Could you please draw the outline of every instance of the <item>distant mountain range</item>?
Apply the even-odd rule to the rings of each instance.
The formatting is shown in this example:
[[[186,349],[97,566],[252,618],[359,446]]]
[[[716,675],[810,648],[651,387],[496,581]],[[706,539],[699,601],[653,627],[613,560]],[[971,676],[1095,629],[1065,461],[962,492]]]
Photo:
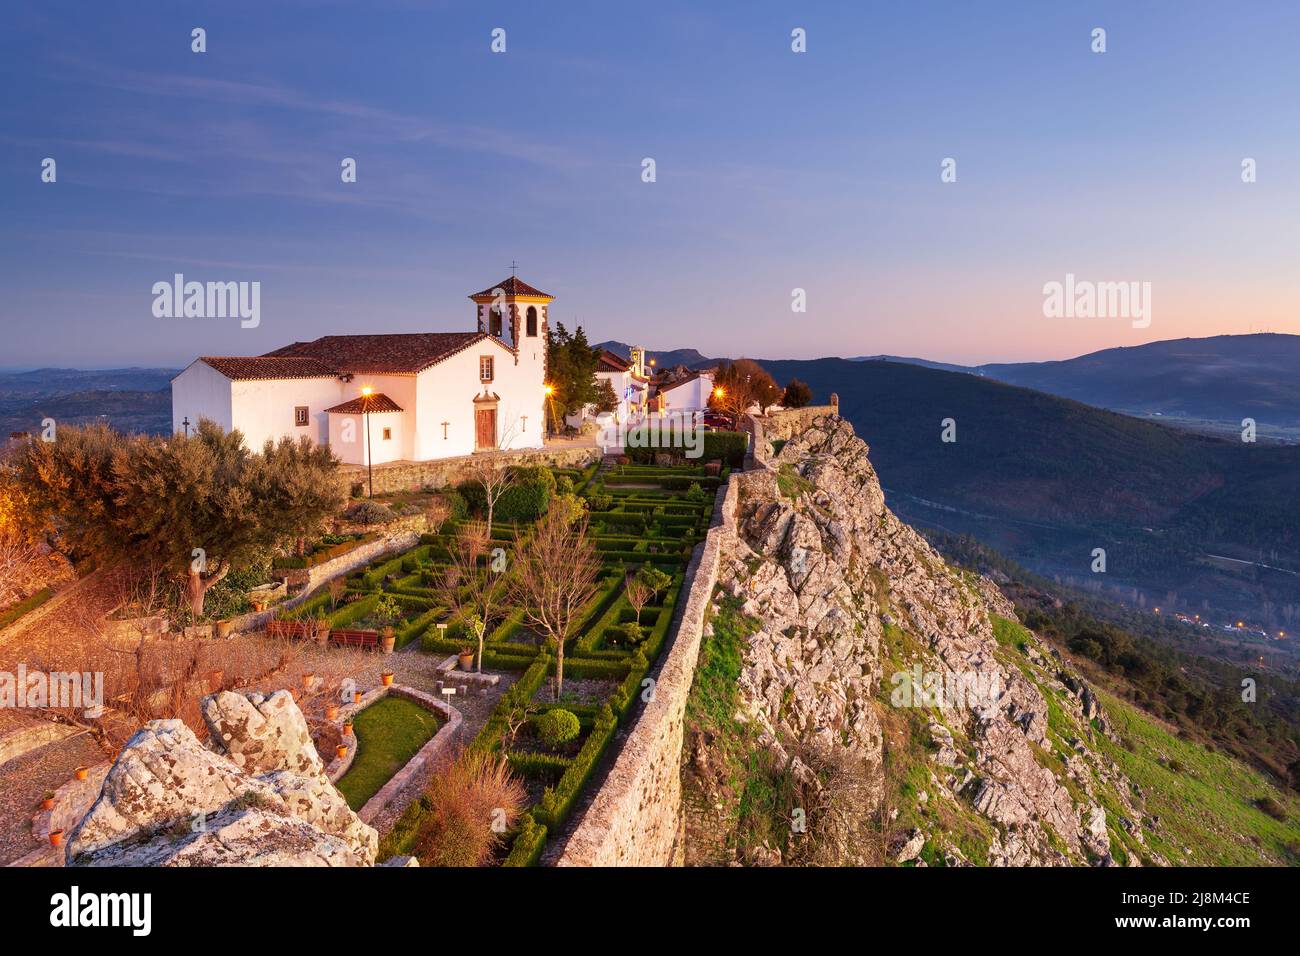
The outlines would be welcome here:
[[[171,412],[170,379],[177,373],[177,369],[135,368],[108,370],[86,370],[47,368],[20,372],[0,372],[0,443],[14,432],[39,433],[44,418],[53,418],[58,424],[82,424],[103,421],[124,432],[162,434],[170,432]]]
[[[887,362],[976,375],[1140,417],[1160,417],[1176,424],[1214,432],[1239,432],[1243,418],[1255,419],[1261,435],[1300,441],[1300,335],[1264,333],[1169,340],[1138,346],[1108,349],[1061,361],[989,364],[970,366],[892,355],[855,356],[847,362]],[[692,348],[649,353],[663,366],[682,364],[693,367],[715,364],[722,359],[705,357]],[[600,344],[626,357],[628,346],[617,341]]]
[[[978,374],[1098,406],[1138,414],[1239,424],[1244,417],[1254,418],[1261,424],[1300,429],[1300,335],[1255,334],[1161,341],[1139,346],[1108,349],[1064,361],[984,365],[971,370]]]
[[[841,410],[868,444],[891,506],[912,523],[970,534],[1038,572],[1073,577],[1081,586],[1139,588],[1156,604],[1198,610],[1204,607],[1276,624],[1300,623],[1300,445],[1248,444],[1206,436],[983,378],[897,362],[822,359],[762,362],[781,383],[795,377],[809,383],[819,404],[837,392]],[[1092,572],[1095,548],[1106,549],[1106,573]],[[956,442],[941,441],[943,420],[955,421]]]

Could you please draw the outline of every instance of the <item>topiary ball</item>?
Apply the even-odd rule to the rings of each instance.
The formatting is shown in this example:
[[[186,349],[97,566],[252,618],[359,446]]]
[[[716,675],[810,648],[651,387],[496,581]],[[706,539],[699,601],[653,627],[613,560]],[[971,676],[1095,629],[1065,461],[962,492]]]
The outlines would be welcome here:
[[[576,738],[581,730],[578,717],[570,711],[556,708],[548,711],[535,719],[534,726],[539,738],[549,747],[558,747]]]

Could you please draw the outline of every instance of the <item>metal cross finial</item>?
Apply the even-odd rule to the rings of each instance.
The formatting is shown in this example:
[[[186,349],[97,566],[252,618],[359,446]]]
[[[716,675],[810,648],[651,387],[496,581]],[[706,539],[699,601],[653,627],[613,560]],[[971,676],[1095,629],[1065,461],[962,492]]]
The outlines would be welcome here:
[[[517,267],[517,263],[512,259],[511,267],[512,277],[516,275]]]

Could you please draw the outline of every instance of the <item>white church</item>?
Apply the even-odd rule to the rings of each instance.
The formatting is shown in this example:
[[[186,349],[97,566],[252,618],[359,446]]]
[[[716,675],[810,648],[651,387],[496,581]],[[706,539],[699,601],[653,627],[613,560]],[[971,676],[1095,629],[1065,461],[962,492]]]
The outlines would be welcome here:
[[[173,431],[189,433],[203,417],[228,430],[240,429],[250,450],[259,451],[266,440],[304,435],[329,446],[344,463],[359,464],[440,459],[483,451],[542,447],[545,433],[547,310],[554,298],[513,277],[470,297],[477,311],[475,331],[390,334],[333,335],[289,345],[258,357],[203,356],[172,379]]]

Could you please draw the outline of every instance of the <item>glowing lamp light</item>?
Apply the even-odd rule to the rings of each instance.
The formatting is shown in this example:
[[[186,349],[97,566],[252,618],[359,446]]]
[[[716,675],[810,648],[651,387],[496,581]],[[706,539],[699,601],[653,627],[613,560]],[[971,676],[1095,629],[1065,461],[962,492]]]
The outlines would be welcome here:
[[[725,393],[723,387],[716,387],[714,390],[714,395],[719,398],[723,397]]]
[[[361,395],[365,397],[370,397],[373,393],[373,388],[368,386],[361,389]]]
[[[554,394],[554,387],[549,384],[545,386],[544,391],[547,396],[550,396]]]

